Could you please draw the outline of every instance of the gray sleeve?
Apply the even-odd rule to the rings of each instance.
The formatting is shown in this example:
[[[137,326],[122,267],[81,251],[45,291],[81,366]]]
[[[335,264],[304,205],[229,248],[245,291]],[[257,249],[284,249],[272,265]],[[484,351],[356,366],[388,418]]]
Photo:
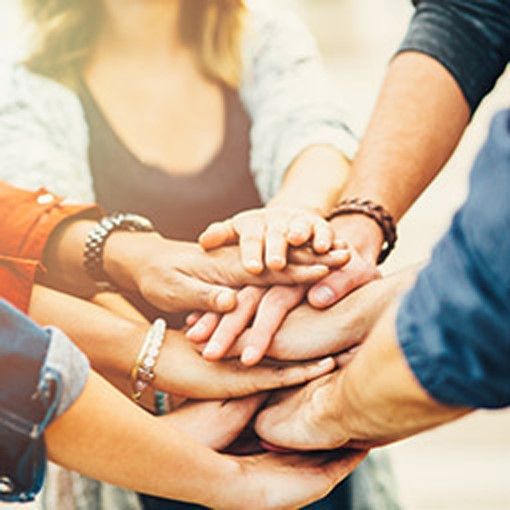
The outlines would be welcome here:
[[[51,334],[51,340],[45,362],[45,367],[53,370],[59,373],[61,377],[62,387],[62,395],[56,412],[56,416],[60,416],[75,402],[82,392],[84,388],[88,378],[90,366],[87,358],[73,343],[64,333],[55,328],[48,328]]]
[[[472,110],[476,109],[485,96],[491,91],[510,59],[510,2],[506,0],[486,0],[474,2],[462,0],[414,0],[416,11],[404,40],[398,52],[415,51],[427,54],[442,64],[452,75],[458,83]]]

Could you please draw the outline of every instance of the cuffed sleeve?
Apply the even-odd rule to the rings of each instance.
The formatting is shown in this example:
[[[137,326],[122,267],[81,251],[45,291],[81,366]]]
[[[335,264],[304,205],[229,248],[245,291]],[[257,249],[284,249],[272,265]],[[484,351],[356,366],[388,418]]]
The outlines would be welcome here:
[[[244,55],[244,76],[240,94],[252,120],[251,141],[252,145],[251,165],[259,191],[264,201],[269,201],[280,189],[284,176],[294,160],[307,148],[314,145],[327,145],[337,148],[347,159],[353,159],[359,143],[347,124],[345,113],[332,90],[315,41],[303,23],[291,13],[279,10],[272,5],[268,9],[263,2],[251,2],[250,23],[247,30]]]
[[[397,318],[397,333],[403,351],[411,368],[423,387],[437,400],[445,404],[477,408],[500,408],[510,405],[510,276],[508,269],[510,262],[510,205],[507,200],[510,187],[510,113],[506,111],[497,115],[493,122],[488,140],[478,157],[472,173],[469,197],[456,216],[450,229],[435,249],[430,263],[421,273],[414,287],[403,300]]]
[[[0,300],[0,501],[32,501],[41,488],[45,474],[46,456],[43,434],[47,426],[76,400],[84,388],[88,373],[88,361],[63,333],[57,330],[40,328],[29,319],[4,301]]]
[[[92,205],[64,205],[63,199],[43,189],[33,192],[16,188],[0,181],[0,213],[2,217],[0,224],[0,295],[23,311],[27,312],[33,285],[38,272],[42,267],[41,262],[48,239],[58,226],[69,219],[80,217],[99,218],[101,214],[99,209]]]
[[[62,383],[62,392],[59,404],[56,410],[56,416],[60,416],[75,402],[82,392],[88,379],[89,371],[90,367],[88,359],[69,339],[64,333],[57,329],[53,328],[48,328],[51,335],[51,340],[45,362],[45,368],[57,372],[60,376]]]
[[[416,11],[399,52],[416,51],[427,54],[441,63],[453,76],[458,83],[473,112],[492,88],[510,60],[510,3],[505,0],[486,0],[479,2],[469,2],[462,0],[415,0]]]

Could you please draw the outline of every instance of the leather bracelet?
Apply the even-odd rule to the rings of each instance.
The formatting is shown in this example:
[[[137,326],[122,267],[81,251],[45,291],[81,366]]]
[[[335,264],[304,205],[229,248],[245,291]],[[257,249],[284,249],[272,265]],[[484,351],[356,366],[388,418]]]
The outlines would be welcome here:
[[[327,217],[329,221],[338,216],[354,214],[361,214],[370,218],[378,224],[383,234],[384,242],[377,261],[378,265],[384,262],[395,247],[397,239],[397,231],[395,222],[392,216],[384,207],[369,200],[357,198],[343,200]]]
[[[110,235],[116,231],[141,232],[154,232],[154,228],[151,222],[147,219],[139,215],[127,213],[115,213],[100,220],[87,236],[84,249],[84,259],[83,264],[88,276],[96,282],[105,283],[109,282],[109,278],[103,267],[103,256],[105,244]]]

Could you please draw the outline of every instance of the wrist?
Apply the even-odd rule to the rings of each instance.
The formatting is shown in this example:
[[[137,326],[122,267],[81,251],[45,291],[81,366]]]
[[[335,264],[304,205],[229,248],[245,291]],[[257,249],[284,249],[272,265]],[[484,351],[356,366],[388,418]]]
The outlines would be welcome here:
[[[335,239],[347,241],[365,260],[376,265],[384,241],[384,237],[381,229],[377,223],[372,219],[366,216],[359,214],[349,214],[351,215],[339,216],[332,219],[330,223],[335,235]]]
[[[150,232],[146,233],[136,232],[117,231],[109,236],[105,243],[103,255],[103,266],[104,270],[111,280],[120,287],[126,290],[139,290],[139,285],[140,276],[143,267],[151,253],[157,253],[161,248],[162,236],[156,232]]]

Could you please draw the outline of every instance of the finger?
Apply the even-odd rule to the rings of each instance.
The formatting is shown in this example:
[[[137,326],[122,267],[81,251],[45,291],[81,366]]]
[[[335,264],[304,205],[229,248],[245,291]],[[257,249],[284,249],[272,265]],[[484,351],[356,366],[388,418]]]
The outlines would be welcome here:
[[[268,366],[261,365],[247,369],[248,372],[239,371],[234,377],[239,378],[245,378],[250,375],[250,381],[252,388],[252,392],[265,391],[274,389],[283,388],[304,384],[308,382],[331,372],[336,368],[336,363],[332,357],[328,357],[318,361],[308,362],[285,366],[286,365]]]
[[[335,249],[323,255],[320,255],[308,248],[303,248],[301,249],[292,249],[289,254],[288,258],[289,262],[292,262],[296,264],[307,265],[319,264],[327,266],[331,268],[336,268],[341,267],[348,263],[351,257],[350,251],[346,249]]]
[[[255,365],[261,361],[268,349],[274,335],[281,325],[288,313],[302,301],[305,293],[305,288],[301,286],[295,287],[275,286],[266,293],[260,302],[253,325],[248,334],[247,340],[241,356],[241,361],[244,365],[249,366]]]
[[[264,269],[263,257],[265,226],[260,220],[254,217],[247,217],[236,227],[239,233],[239,243],[243,265],[247,271],[253,274],[260,274]]]
[[[348,350],[343,352],[336,356],[336,362],[339,368],[343,368],[349,364],[354,358],[360,349],[359,345],[353,347]]]
[[[307,242],[311,238],[312,234],[312,222],[308,219],[302,217],[294,219],[290,224],[288,232],[287,239],[290,245],[295,246],[300,246]]]
[[[230,311],[236,307],[237,303],[237,292],[231,288],[219,285],[212,284],[183,274],[179,276],[179,283],[181,287],[189,296],[185,301],[186,307],[197,310],[225,313]]]
[[[310,304],[316,308],[322,309],[332,305],[347,295],[354,290],[371,281],[380,277],[380,274],[377,268],[368,263],[356,252],[352,250],[351,255],[351,259],[347,265],[340,269],[333,272],[323,280],[318,283],[311,288],[308,293],[308,300]]]
[[[267,230],[265,242],[265,262],[268,269],[275,271],[280,271],[287,265],[287,247],[286,232],[284,227],[280,225],[270,225]]]
[[[202,354],[205,359],[209,361],[216,361],[222,358],[228,351],[237,338],[246,328],[255,314],[259,303],[266,290],[261,288],[249,286],[241,290],[238,295],[238,305],[235,310],[223,316],[204,350]]]
[[[313,247],[316,252],[321,254],[326,253],[332,248],[334,240],[334,235],[333,231],[328,222],[322,219],[315,221],[313,229]]]
[[[206,341],[213,333],[219,323],[221,318],[220,314],[210,312],[205,314],[199,319],[195,325],[186,332],[186,337],[190,340],[195,343],[202,343]]]
[[[315,283],[325,277],[330,273],[329,267],[319,264],[310,266],[292,265],[287,266],[287,267],[279,273],[288,278],[288,282],[281,282],[284,284],[306,284]],[[274,284],[279,283],[276,275],[272,274],[269,279],[275,280]]]
[[[237,234],[230,220],[213,223],[207,227],[205,231],[199,236],[198,243],[206,250],[211,250],[227,244],[231,244],[237,241]]]
[[[185,321],[187,326],[191,327],[197,323],[198,321],[203,315],[201,312],[193,312],[186,317]]]

